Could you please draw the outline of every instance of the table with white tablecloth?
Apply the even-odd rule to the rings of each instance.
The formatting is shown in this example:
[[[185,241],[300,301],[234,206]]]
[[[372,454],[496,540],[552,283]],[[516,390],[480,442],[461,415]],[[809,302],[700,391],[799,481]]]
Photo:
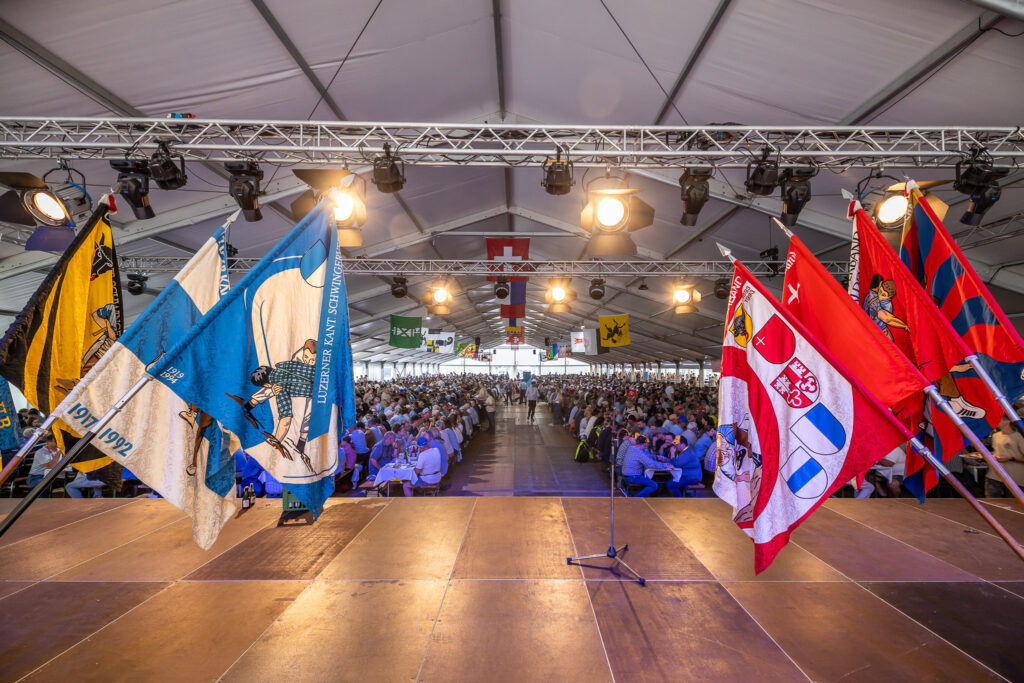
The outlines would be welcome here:
[[[670,472],[673,481],[678,482],[680,481],[683,470],[679,468],[673,467],[670,469],[662,469],[646,468],[644,471],[644,476],[653,480],[654,474],[661,472]]]
[[[418,485],[419,479],[415,472],[415,467],[412,463],[407,465],[391,463],[381,468],[374,480],[374,485],[376,486],[393,479],[397,479],[411,482],[414,486]]]

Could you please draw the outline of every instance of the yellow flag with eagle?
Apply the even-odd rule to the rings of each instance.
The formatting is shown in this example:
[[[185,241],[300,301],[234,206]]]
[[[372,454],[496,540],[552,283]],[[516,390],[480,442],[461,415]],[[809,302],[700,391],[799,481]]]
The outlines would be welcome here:
[[[630,345],[629,314],[618,314],[620,315],[599,316],[599,344],[603,347],[617,347]]]
[[[0,374],[20,389],[28,401],[45,415],[49,414],[113,344],[123,331],[123,309],[119,274],[108,215],[109,205],[101,202],[0,341]],[[114,462],[90,445],[72,465],[81,471],[91,472]],[[66,453],[81,435],[74,432],[61,420],[51,426],[60,451]]]

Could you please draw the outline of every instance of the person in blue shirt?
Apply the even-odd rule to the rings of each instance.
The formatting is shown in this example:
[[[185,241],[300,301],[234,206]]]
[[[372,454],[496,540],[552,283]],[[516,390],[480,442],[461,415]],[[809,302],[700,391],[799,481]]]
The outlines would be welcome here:
[[[657,459],[648,452],[648,438],[643,435],[639,435],[635,437],[636,444],[627,449],[622,470],[623,478],[627,483],[645,487],[634,497],[648,497],[658,489],[658,483],[645,476],[645,469],[664,470],[671,469],[670,465]],[[682,497],[680,482],[668,481],[666,486],[674,497]]]
[[[395,459],[397,453],[397,449],[395,445],[395,432],[387,432],[384,436],[382,440],[375,444],[373,448],[370,452],[367,473],[368,478],[372,479],[376,477],[380,469]]]
[[[355,426],[350,431],[349,435],[358,456],[363,456],[369,452],[369,448],[368,448],[362,422],[357,422]]]

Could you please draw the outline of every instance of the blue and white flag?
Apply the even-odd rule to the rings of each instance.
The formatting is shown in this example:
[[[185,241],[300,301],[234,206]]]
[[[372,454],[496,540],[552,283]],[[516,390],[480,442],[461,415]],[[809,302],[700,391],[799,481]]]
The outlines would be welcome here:
[[[7,380],[0,376],[0,450],[16,449],[22,444],[22,437],[17,412],[14,406],[13,399]]]
[[[333,491],[333,475],[337,467],[339,430],[355,423],[355,404],[346,291],[335,231],[328,219],[328,211],[322,203],[296,226],[211,310],[187,336],[148,371],[187,402],[206,412],[239,438],[243,448],[317,516],[325,500]]]
[[[221,429],[211,418],[185,402],[159,382],[150,381],[94,439],[92,443],[193,519],[193,539],[206,550],[213,544],[223,524],[235,514],[234,460],[222,453]],[[147,367],[182,339],[227,290],[225,227],[220,227],[53,412],[80,433],[85,433],[146,373]]]

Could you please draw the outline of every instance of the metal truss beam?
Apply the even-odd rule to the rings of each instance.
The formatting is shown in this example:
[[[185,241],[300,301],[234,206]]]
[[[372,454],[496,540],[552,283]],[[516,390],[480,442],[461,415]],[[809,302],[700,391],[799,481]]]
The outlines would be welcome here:
[[[812,161],[821,167],[840,170],[856,167],[951,167],[975,146],[985,147],[997,163],[1014,163],[1024,158],[1024,132],[1018,127],[887,127],[856,126],[800,127],[702,126],[604,126],[461,123],[400,123],[124,118],[0,117],[0,158],[17,159],[45,158],[120,159],[127,153],[152,153],[160,141],[168,144],[187,159],[219,162],[249,157],[268,164],[364,164],[390,144],[408,164],[480,166],[539,166],[558,153],[582,167],[660,168],[714,165],[719,168],[744,168],[765,149],[784,166],[804,166]]]
[[[731,276],[733,269],[730,261],[613,261],[559,260],[545,261],[531,260],[521,263],[522,273],[545,277],[697,277],[714,278]],[[495,262],[485,260],[390,259],[340,258],[346,275],[494,275]],[[119,258],[121,269],[127,272],[164,273],[176,273],[186,264],[188,257],[160,257],[124,256]],[[784,269],[784,262],[772,262],[751,261],[744,264],[757,276],[768,276]],[[234,272],[246,272],[261,259],[256,258],[233,258],[229,269]],[[828,261],[823,264],[831,274],[841,276],[848,273],[848,261]]]

